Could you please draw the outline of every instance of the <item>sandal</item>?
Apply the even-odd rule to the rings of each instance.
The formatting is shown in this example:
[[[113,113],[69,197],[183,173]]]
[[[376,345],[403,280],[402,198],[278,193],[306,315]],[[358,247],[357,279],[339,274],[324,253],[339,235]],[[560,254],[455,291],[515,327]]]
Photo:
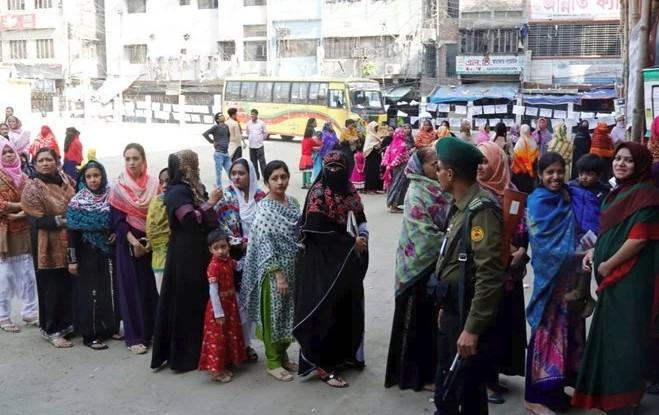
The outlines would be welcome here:
[[[392,213],[403,213],[403,210],[395,206],[391,206],[389,209],[389,212]]]
[[[38,327],[39,325],[39,318],[37,317],[31,317],[29,318],[23,318],[23,322],[24,322],[26,326]]]
[[[147,351],[147,347],[143,344],[135,344],[137,345],[129,346],[128,345],[128,350],[129,350],[134,353],[139,355],[141,354],[145,354]]]
[[[282,365],[283,368],[290,372],[296,372],[300,369],[299,368],[298,364],[289,360],[290,361],[287,361],[283,364]]]
[[[258,360],[258,355],[255,350],[251,347],[247,347],[246,349],[247,361],[249,363],[256,363]]]
[[[63,337],[54,337],[49,340],[52,345],[56,348],[69,348],[73,347],[73,343]]]
[[[227,383],[231,382],[233,378],[233,374],[231,372],[225,371],[221,371],[223,372],[211,372],[210,375],[212,381],[217,382],[223,383]]]
[[[83,344],[93,350],[104,350],[108,349],[108,346],[102,342],[98,340],[93,340],[93,341],[85,343]]]
[[[293,381],[294,378],[292,374],[282,367],[278,367],[280,368],[271,369],[267,370],[267,373],[276,379],[280,381],[287,382]]]
[[[350,385],[346,381],[339,376],[334,373],[328,373],[324,371],[319,371],[319,379],[329,386],[336,388],[346,388]]]
[[[110,337],[114,340],[124,340],[124,336],[119,333],[115,333],[117,334],[114,334]]]
[[[15,324],[9,320],[6,321],[0,324],[0,329],[8,333],[18,333],[21,331],[19,327]]]

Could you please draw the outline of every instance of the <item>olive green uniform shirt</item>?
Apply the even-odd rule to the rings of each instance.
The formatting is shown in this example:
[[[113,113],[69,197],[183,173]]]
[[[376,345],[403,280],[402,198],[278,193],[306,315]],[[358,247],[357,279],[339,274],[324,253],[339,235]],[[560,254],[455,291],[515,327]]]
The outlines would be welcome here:
[[[468,333],[480,335],[496,315],[504,281],[504,269],[501,259],[503,228],[502,217],[490,208],[482,208],[471,215],[470,244],[469,259],[467,269],[467,278],[471,277],[471,281],[467,280],[465,307],[469,307],[464,328]],[[458,287],[460,263],[458,257],[460,246],[459,240],[467,210],[477,208],[483,200],[492,201],[487,193],[480,188],[478,184],[473,184],[460,201],[453,201],[452,214],[449,220],[449,227],[446,235],[445,246],[438,262],[437,274],[441,282],[445,282],[454,287]],[[470,307],[470,293],[473,293]],[[457,295],[457,289],[452,291]]]

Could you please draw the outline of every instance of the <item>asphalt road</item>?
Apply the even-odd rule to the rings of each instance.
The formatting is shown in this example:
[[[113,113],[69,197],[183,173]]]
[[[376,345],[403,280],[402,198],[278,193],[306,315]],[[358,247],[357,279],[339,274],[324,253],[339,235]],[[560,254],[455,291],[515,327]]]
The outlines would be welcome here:
[[[393,292],[393,264],[402,216],[386,213],[382,195],[364,197],[371,235],[370,243],[371,261],[365,282],[366,304],[366,334],[365,347],[367,367],[362,373],[349,372],[344,375],[351,385],[348,389],[333,389],[314,379],[297,379],[291,383],[278,382],[267,375],[263,361],[263,349],[258,341],[253,342],[262,360],[238,370],[232,384],[212,383],[204,372],[176,374],[167,369],[156,372],[149,369],[150,354],[135,356],[127,350],[122,342],[110,341],[108,351],[94,351],[83,346],[80,339],[75,339],[75,348],[58,350],[40,338],[37,328],[27,328],[15,336],[0,331],[0,415],[52,414],[245,414],[373,414],[386,415],[434,413],[430,392],[403,391],[383,388],[385,366],[394,305]],[[145,145],[150,173],[155,174],[166,165],[168,153],[188,147],[199,153],[203,181],[208,185],[213,184],[214,170],[212,147],[199,136],[204,127],[118,125],[73,123],[69,120],[56,120],[51,123],[57,133],[70,125],[77,125],[82,134],[83,147],[96,147],[99,160],[105,164],[110,175],[115,177],[122,167],[121,151],[126,143],[136,141]],[[278,158],[287,162],[294,173],[289,192],[303,201],[301,176],[297,171],[300,150],[299,143],[273,142],[266,143],[266,159],[271,160]],[[512,390],[504,405],[489,407],[492,414],[526,414],[523,405],[523,378],[506,378]],[[659,414],[659,399],[650,396],[644,400],[644,414]],[[19,321],[17,300],[14,304],[14,320]],[[295,344],[290,350],[290,356],[298,356]],[[573,410],[570,414],[580,414],[588,412]],[[30,127],[35,132],[38,126]]]

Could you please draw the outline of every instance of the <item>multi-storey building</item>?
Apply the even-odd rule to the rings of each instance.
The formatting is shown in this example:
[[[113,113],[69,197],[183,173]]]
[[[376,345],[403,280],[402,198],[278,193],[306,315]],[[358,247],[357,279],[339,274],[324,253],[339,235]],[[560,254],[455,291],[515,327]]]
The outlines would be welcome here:
[[[90,83],[105,76],[105,64],[103,1],[68,0],[8,0],[0,2],[0,62],[12,68],[12,77],[32,80],[32,111],[49,112],[55,110],[74,110],[83,106],[83,102],[86,98],[84,92],[90,89]]]

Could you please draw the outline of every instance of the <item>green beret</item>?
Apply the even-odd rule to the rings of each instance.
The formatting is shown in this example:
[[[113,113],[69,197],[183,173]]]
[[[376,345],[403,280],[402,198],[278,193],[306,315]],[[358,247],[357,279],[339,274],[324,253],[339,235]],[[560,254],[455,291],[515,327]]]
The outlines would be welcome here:
[[[473,145],[455,137],[446,137],[441,139],[437,142],[435,147],[438,155],[439,160],[463,171],[468,171],[473,169],[483,162],[483,153]]]

